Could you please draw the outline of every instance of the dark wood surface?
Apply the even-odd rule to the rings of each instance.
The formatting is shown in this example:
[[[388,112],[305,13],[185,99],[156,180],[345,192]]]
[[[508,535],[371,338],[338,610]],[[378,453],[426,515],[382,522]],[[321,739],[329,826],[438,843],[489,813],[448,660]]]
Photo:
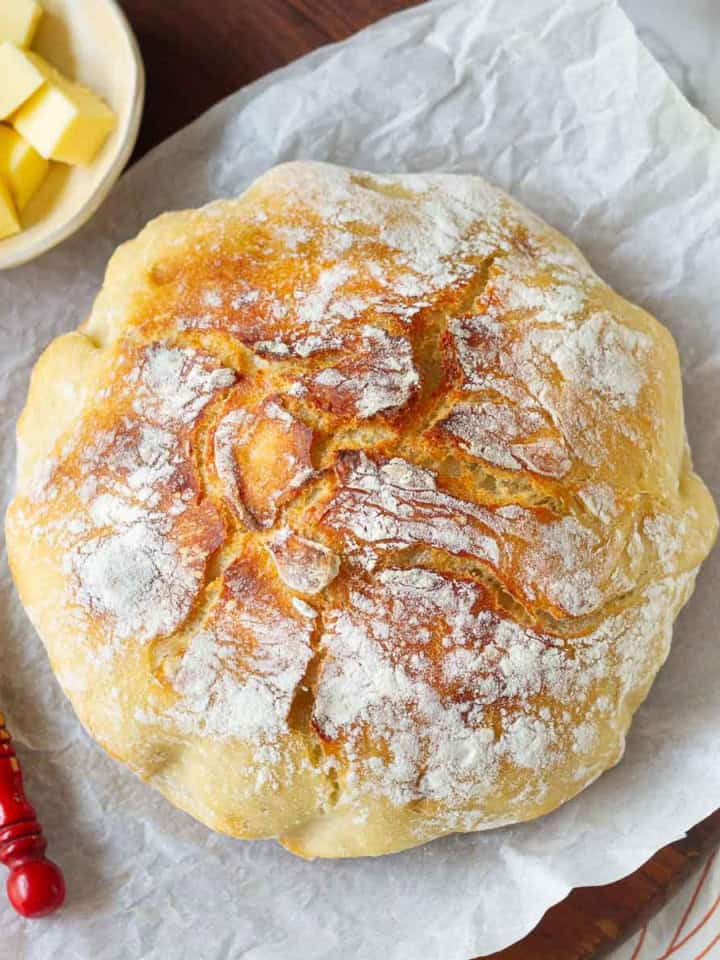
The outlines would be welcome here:
[[[720,809],[691,830],[685,838],[663,848],[633,874],[615,883],[605,886],[576,888],[564,901],[548,911],[536,929],[519,943],[492,955],[492,960],[600,960],[634,932],[665,904],[678,887],[700,864],[707,853],[720,845]]]
[[[408,0],[171,0],[120,0],[138,36],[147,71],[147,95],[145,112],[134,160],[229,93],[321,45],[339,40],[382,17],[412,5]],[[720,844],[720,810],[682,840],[663,849],[633,875],[610,886],[576,889],[565,901],[548,912],[535,930],[521,942],[492,956],[498,960],[596,960],[630,934],[661,905],[698,862],[704,852]]]
[[[322,45],[340,40],[386,15],[414,5],[406,0],[169,0],[120,0],[139,39],[147,74],[147,92],[145,113],[135,158],[189,122],[219,100],[242,86]]]

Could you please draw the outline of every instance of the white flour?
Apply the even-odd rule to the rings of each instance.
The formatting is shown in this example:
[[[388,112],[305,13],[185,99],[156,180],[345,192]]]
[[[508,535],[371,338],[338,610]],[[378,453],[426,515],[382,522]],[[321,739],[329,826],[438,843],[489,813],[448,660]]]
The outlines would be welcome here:
[[[147,640],[174,632],[186,617],[203,584],[206,560],[222,540],[223,526],[213,506],[199,502],[197,482],[189,469],[183,444],[186,434],[213,396],[236,381],[234,372],[219,366],[213,359],[194,350],[157,347],[138,352],[129,369],[118,372],[117,401],[121,404],[125,390],[132,398],[132,414],[120,419],[115,429],[92,434],[92,441],[81,448],[77,500],[73,503],[74,482],[66,477],[62,491],[56,486],[55,496],[70,497],[65,530],[54,532],[64,553],[66,573],[76,582],[76,602],[90,614],[106,617],[108,633],[118,641],[134,636]]]
[[[564,332],[558,339],[559,343],[550,355],[566,380],[589,392],[596,391],[604,395],[613,407],[631,406],[635,404],[640,390],[646,379],[643,367],[651,342],[648,337],[617,322],[608,314],[595,313],[576,330]]]
[[[413,363],[412,346],[407,337],[392,337],[380,328],[366,326],[361,329],[361,340],[358,350],[353,349],[356,344],[348,344],[349,359],[345,359],[337,366],[327,367],[313,377],[311,395],[327,396],[332,406],[366,419],[386,410],[404,407],[419,384],[419,376]]]
[[[538,410],[517,407],[500,399],[481,401],[475,404],[457,404],[450,415],[441,423],[442,429],[458,438],[465,449],[474,456],[496,466],[513,471],[526,469],[542,475],[561,478],[571,467],[562,439]]]
[[[345,741],[351,766],[346,785],[350,796],[376,791],[399,804],[422,798],[445,801],[452,809],[497,788],[503,756],[530,770],[528,786],[539,798],[550,783],[567,742],[578,754],[589,755],[593,745],[593,729],[588,722],[578,734],[575,720],[565,709],[566,704],[584,705],[589,689],[605,675],[607,656],[619,659],[617,695],[620,700],[633,685],[637,647],[643,631],[656,627],[675,588],[669,581],[658,584],[625,613],[612,618],[568,652],[559,640],[538,634],[488,610],[481,587],[421,569],[387,570],[379,573],[371,585],[360,586],[351,594],[349,606],[332,614],[321,642],[326,654],[315,703],[316,722],[327,736]],[[583,706],[595,721],[615,708],[607,699]],[[500,736],[494,731],[485,709],[504,702]],[[368,730],[374,744],[388,748],[390,762],[381,762],[365,747]],[[541,693],[552,709],[537,705]]]
[[[382,552],[404,546],[430,545],[458,556],[472,556],[488,564],[502,580],[541,606],[556,605],[573,617],[592,612],[621,589],[609,576],[620,561],[625,544],[622,529],[600,543],[596,534],[573,516],[555,517],[517,505],[488,507],[456,498],[438,489],[433,474],[398,458],[380,464],[360,452],[340,455],[340,485],[323,512],[322,523],[345,534],[348,550],[352,552],[354,540]]]
[[[309,640],[313,625],[307,611],[286,610],[263,581],[252,560],[240,560],[225,572],[223,592],[212,608],[202,627],[192,638],[173,683],[182,698],[170,714],[181,728],[190,732],[200,731],[219,738],[239,737],[270,742],[286,729],[286,720],[296,688],[312,655]]]
[[[522,789],[506,800],[507,815],[544,795],[569,753],[578,754],[577,783],[600,773],[593,755],[599,726],[612,717],[647,672],[650,642],[667,646],[673,608],[686,585],[675,569],[689,528],[652,505],[627,502],[611,484],[592,480],[606,450],[605,434],[637,439],[632,420],[652,378],[653,340],[597,306],[597,280],[579,255],[557,246],[540,222],[481,180],[430,176],[372,177],[315,165],[284,168],[258,187],[254,222],[283,270],[268,284],[261,259],[252,264],[256,285],[238,268],[191,289],[182,275],[176,330],[234,337],[252,350],[265,394],[248,404],[235,372],[199,350],[154,344],[141,350],[116,376],[112,426],[97,430],[81,452],[77,492],[62,478],[62,458],[37,474],[37,502],[68,501],[64,525],[45,532],[63,540],[75,603],[87,618],[102,618],[117,650],[134,637],[142,641],[172,635],[197,610],[168,676],[177,700],[162,713],[141,718],[219,739],[238,737],[254,745],[259,790],[282,764],[281,742],[298,688],[313,699],[314,724],[324,737],[339,741],[333,764],[343,801],[377,793],[398,804],[425,799],[445,804],[443,827],[476,827],[483,798],[500,789],[508,762],[525,771]],[[346,424],[407,411],[419,396],[429,409],[422,426],[423,467],[405,457],[345,449],[322,475],[313,466],[314,443],[334,439],[317,408]],[[487,474],[475,500],[450,493],[451,464],[427,456],[442,435],[443,448]],[[206,589],[208,560],[229,538],[219,506],[211,501],[218,484],[244,540],[238,556],[225,556],[211,589]],[[557,494],[541,506],[492,494],[496,471]],[[302,487],[313,484],[303,533],[292,530],[284,515]],[[209,437],[210,487],[189,457],[196,430]],[[421,377],[420,349],[435,353],[441,383],[431,397]],[[397,551],[416,551],[447,570],[395,567]],[[261,206],[267,185],[279,192],[287,223],[275,224]],[[543,613],[577,635],[563,641],[562,630],[544,632],[534,619]],[[202,421],[209,403],[220,397],[223,408]],[[362,427],[381,445],[382,424]],[[647,586],[648,571],[668,578]]]

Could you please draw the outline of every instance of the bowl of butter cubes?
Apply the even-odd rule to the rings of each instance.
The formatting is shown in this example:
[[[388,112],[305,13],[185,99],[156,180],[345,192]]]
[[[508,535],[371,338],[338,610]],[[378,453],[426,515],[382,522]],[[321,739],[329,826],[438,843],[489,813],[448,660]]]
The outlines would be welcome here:
[[[0,0],[0,269],[18,266],[44,253],[81,227],[95,212],[127,164],[137,138],[144,98],[144,71],[137,43],[126,19],[115,0]]]

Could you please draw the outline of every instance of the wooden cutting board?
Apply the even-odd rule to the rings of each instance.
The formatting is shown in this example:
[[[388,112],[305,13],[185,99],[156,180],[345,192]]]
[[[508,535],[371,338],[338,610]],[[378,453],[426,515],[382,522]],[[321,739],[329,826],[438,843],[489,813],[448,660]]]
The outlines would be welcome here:
[[[144,118],[134,159],[186,124],[227,94],[321,45],[341,39],[384,16],[414,5],[406,0],[171,0],[120,0],[138,36],[147,71],[147,98]],[[633,875],[609,886],[579,889],[547,913],[537,928],[521,942],[492,956],[497,960],[597,960],[629,935],[659,907],[709,848],[720,845],[720,810],[689,833],[688,837],[663,849]]]

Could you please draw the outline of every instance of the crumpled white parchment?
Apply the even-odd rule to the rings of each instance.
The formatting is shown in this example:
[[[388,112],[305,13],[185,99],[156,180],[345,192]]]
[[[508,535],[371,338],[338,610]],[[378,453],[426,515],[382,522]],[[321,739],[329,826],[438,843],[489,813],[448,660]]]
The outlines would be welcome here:
[[[31,265],[0,275],[0,481],[3,506],[12,495],[13,423],[23,402],[31,366],[43,344],[85,318],[113,248],[158,212],[236,194],[272,163],[292,158],[320,158],[376,171],[437,170],[478,172],[504,187],[577,241],[599,273],[621,292],[656,313],[676,334],[683,362],[688,428],[698,470],[720,493],[720,135],[684,98],[637,40],[629,21],[611,0],[437,0],[388,19],[338,46],[323,49],[237,93],[150,154],[126,175],[94,220],[79,235]],[[462,960],[498,949],[524,935],[574,885],[607,883],[629,872],[720,804],[720,592],[718,551],[705,565],[695,596],[678,623],[673,651],[633,728],[624,762],[564,808],[537,822],[478,835],[453,837],[411,852],[375,860],[303,863],[271,842],[239,842],[208,832],[113,762],[84,733],[52,676],[42,648],[15,598],[4,558],[0,574],[0,616],[3,658],[0,695],[24,762],[27,784],[69,883],[68,907],[56,918],[28,924],[0,905],[0,957],[9,960],[173,960],[177,958],[265,960]]]

